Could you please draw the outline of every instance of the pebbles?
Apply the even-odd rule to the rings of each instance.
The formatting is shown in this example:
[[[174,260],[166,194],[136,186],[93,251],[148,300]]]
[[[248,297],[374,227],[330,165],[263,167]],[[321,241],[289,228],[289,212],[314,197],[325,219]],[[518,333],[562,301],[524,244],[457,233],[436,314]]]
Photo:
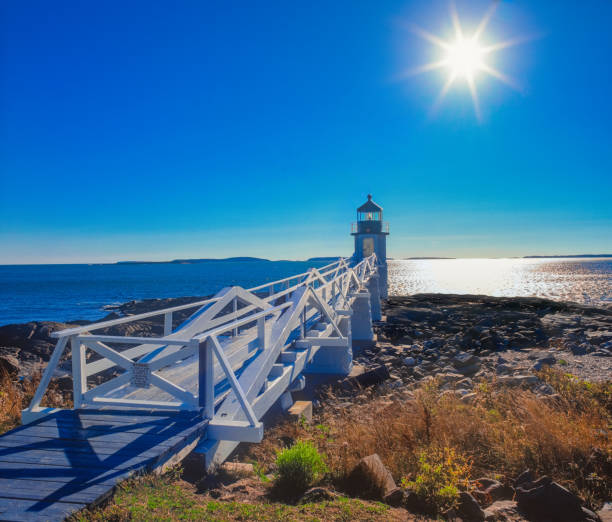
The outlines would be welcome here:
[[[483,377],[496,378],[500,384],[510,387],[529,387],[542,396],[550,395],[550,390],[542,385],[534,373],[548,367],[555,367],[586,380],[604,380],[610,378],[612,367],[612,341],[608,333],[612,331],[612,311],[568,303],[562,303],[536,298],[500,298],[496,297],[432,294],[402,297],[391,297],[382,305],[386,320],[377,324],[377,346],[358,354],[355,359],[368,370],[382,366],[386,367],[392,376],[394,386],[411,386],[425,379],[436,377],[443,386],[447,384],[468,392],[473,389],[474,380]],[[462,393],[463,399],[470,393]]]

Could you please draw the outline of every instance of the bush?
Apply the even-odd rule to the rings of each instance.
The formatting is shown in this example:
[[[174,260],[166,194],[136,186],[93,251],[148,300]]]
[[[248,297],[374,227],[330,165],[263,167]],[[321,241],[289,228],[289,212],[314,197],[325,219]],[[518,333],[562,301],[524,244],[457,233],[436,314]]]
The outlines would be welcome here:
[[[456,454],[455,450],[451,448],[444,448],[440,450],[419,453],[418,470],[414,476],[414,480],[402,479],[402,486],[414,491],[418,498],[420,503],[426,511],[436,514],[443,510],[453,506],[458,496],[460,488],[465,489],[468,484],[469,475],[471,467],[470,463],[464,458]]]
[[[328,471],[323,457],[312,443],[305,441],[299,441],[291,447],[277,452],[276,463],[277,470],[276,485],[280,490],[286,493],[292,492],[296,495],[303,493],[307,488],[320,479]]]

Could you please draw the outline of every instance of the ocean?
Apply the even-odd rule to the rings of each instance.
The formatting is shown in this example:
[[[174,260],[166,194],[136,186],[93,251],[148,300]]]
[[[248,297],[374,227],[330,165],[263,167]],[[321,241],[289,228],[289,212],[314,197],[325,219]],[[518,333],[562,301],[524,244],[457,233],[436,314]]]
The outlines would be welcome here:
[[[306,271],[311,266],[323,266],[326,262],[286,261],[225,261],[194,264],[108,264],[86,265],[24,265],[0,266],[0,325],[40,320],[67,322],[78,319],[97,320],[108,314],[104,306],[138,299],[212,295],[225,286],[239,285],[246,288]],[[464,259],[442,260],[389,260],[389,294],[394,295],[435,292],[485,294],[499,296],[536,296],[595,305],[612,304],[612,259]]]

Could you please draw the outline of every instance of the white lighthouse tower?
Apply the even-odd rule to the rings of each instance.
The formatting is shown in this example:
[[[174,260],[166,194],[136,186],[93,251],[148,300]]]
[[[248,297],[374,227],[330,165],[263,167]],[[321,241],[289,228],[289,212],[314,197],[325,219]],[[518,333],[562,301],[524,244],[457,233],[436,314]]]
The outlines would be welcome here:
[[[387,272],[386,249],[386,240],[389,233],[388,223],[383,223],[383,208],[377,204],[372,199],[372,195],[368,194],[366,202],[357,209],[357,222],[352,225],[351,235],[353,235],[355,240],[355,247],[353,257],[354,261],[358,262],[374,253],[376,254],[377,260],[379,267],[379,276],[380,298],[387,298]]]

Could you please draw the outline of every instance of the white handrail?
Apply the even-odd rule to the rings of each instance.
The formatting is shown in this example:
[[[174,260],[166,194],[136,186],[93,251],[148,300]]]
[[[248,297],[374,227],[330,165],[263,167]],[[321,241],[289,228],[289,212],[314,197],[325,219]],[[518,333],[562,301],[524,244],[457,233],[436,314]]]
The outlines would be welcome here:
[[[150,373],[159,369],[162,362],[171,364],[180,358],[183,352],[195,353],[195,345],[208,338],[213,339],[226,332],[233,331],[235,335],[240,327],[257,322],[258,340],[265,349],[265,318],[276,314],[275,322],[281,316],[283,311],[292,306],[291,300],[274,306],[279,298],[293,293],[301,287],[311,288],[320,312],[334,327],[335,332],[340,335],[334,322],[340,311],[350,304],[350,288],[361,288],[368,275],[376,270],[376,258],[374,254],[352,266],[345,257],[323,267],[244,290],[236,286],[232,294],[227,294],[191,303],[68,329],[52,333],[58,342],[33,399],[27,411],[32,412],[39,409],[40,403],[69,339],[73,347],[73,356],[80,353],[79,346],[83,343],[107,359],[110,366],[120,363],[128,373],[110,380],[120,384],[125,384],[138,368],[139,373],[143,368]],[[104,328],[164,314],[164,337],[96,335],[89,333]],[[87,391],[84,359],[76,364],[82,375],[74,375],[77,381],[75,403],[82,404],[84,394],[87,402],[102,404],[103,400],[129,405],[130,401],[100,398],[101,392],[113,391],[109,381]],[[172,313],[201,306],[204,322],[180,339],[180,329],[171,335]],[[147,345],[166,347],[175,347],[173,352],[159,359],[145,362],[134,359],[144,351],[137,347],[120,353],[102,342]],[[173,384],[153,377],[153,383],[182,400],[187,405],[194,403],[188,392]],[[218,314],[224,307],[229,295],[233,295],[234,308],[237,299],[246,299],[248,306],[237,311],[232,311],[220,316]],[[263,298],[258,297],[254,292],[270,287],[273,292],[275,284],[288,287]],[[307,317],[313,317],[316,311],[312,307]],[[132,402],[146,404],[147,400]],[[306,318],[301,319],[303,330]],[[238,343],[249,343],[247,339]],[[159,403],[150,400],[151,405]],[[100,365],[99,360],[92,365]],[[99,386],[100,394],[95,392]],[[289,284],[297,280],[296,285]]]

